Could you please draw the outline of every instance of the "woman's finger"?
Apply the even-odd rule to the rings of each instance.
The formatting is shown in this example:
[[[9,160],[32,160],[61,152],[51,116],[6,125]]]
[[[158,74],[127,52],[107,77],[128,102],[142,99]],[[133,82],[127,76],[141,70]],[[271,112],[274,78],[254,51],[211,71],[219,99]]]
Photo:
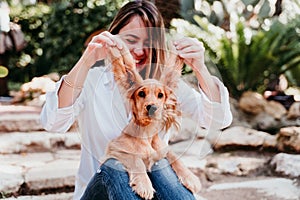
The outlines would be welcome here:
[[[203,43],[198,40],[194,38],[184,38],[174,41],[174,44],[177,50],[181,50],[187,48],[191,46],[195,46],[201,48],[203,47]]]
[[[204,50],[197,46],[189,46],[187,47],[177,51],[179,55],[180,54],[193,53],[199,53],[203,51]]]
[[[193,58],[198,59],[196,58],[201,59],[199,57],[199,53],[182,53],[178,55],[180,56],[180,57],[185,59],[189,59]]]
[[[113,34],[112,36],[111,34],[107,32],[102,32],[104,33],[101,33],[93,37],[91,41],[93,43],[99,43],[103,45],[104,46],[106,45],[111,46],[115,46],[115,42],[114,41],[112,38],[113,38]]]
[[[89,43],[88,46],[96,48],[101,48],[104,46],[100,43],[96,43],[92,42],[94,43]]]
[[[117,48],[121,50],[123,49],[124,44],[121,38],[117,35],[113,36],[112,39],[113,39],[115,44],[116,44]]]

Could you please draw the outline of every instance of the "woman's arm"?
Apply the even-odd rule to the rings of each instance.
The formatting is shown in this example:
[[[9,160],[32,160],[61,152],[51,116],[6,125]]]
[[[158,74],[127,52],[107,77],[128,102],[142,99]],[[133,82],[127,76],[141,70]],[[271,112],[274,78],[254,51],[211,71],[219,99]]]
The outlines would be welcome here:
[[[65,78],[59,89],[58,94],[58,107],[61,108],[71,106],[76,100],[80,93],[86,78],[89,70],[91,66],[95,64],[96,61],[101,60],[105,58],[107,54],[107,49],[112,46],[116,46],[120,49],[122,49],[122,45],[115,38],[115,36],[106,31],[105,31],[94,37],[88,45],[82,56]]]
[[[182,109],[188,113],[201,126],[208,129],[222,129],[230,125],[232,121],[232,114],[230,109],[229,98],[229,94],[226,88],[220,80],[210,74],[204,62],[204,54],[205,50],[202,43],[195,38],[190,38],[186,37],[175,41],[174,42],[178,55],[183,59],[185,63],[191,67],[194,72],[199,84],[200,89],[200,93],[197,91],[181,84],[182,89],[184,94],[181,99]]]
[[[56,87],[55,91],[48,92],[46,96],[46,101],[44,105],[40,116],[41,122],[43,126],[47,131],[62,132],[66,132],[74,122],[75,119],[84,106],[84,97],[86,96],[85,91],[87,90],[82,90],[84,83],[92,65],[97,61],[105,58],[107,49],[108,47],[116,45],[119,48],[123,48],[115,41],[114,36],[107,32],[103,32],[93,38],[84,52],[82,56],[76,64],[68,74],[68,75],[62,77],[62,80],[56,83]]]
[[[227,127],[231,124],[232,120],[232,114],[230,109],[229,98],[229,94],[227,89],[219,79],[215,77],[211,77],[219,89],[220,95],[220,102],[214,102],[210,100],[200,87],[200,91],[193,88],[182,80],[180,80],[176,93],[180,106],[183,116],[187,116],[193,119],[197,123],[199,127],[204,127],[202,128],[217,130],[222,129]]]
[[[178,53],[180,57],[184,59],[184,62],[192,68],[194,72],[199,83],[200,87],[209,99],[210,100],[214,102],[220,102],[221,100],[219,88],[213,79],[204,62],[204,53],[205,49],[200,41],[195,38],[192,38],[186,37],[175,41],[174,44]]]

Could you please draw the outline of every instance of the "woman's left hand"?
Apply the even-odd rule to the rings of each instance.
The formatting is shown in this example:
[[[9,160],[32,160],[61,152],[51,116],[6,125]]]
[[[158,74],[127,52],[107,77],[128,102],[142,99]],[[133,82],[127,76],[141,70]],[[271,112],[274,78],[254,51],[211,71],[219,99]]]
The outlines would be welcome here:
[[[216,102],[220,102],[221,100],[219,89],[212,77],[205,64],[204,55],[205,49],[202,42],[195,38],[194,38],[185,37],[178,40],[174,41],[174,45],[177,51],[178,55],[182,58],[185,63],[191,67],[195,74],[197,78],[199,84],[201,88],[210,100]]]
[[[197,71],[201,70],[202,67],[205,67],[204,60],[204,55],[205,49],[202,42],[195,38],[185,37],[174,41],[174,45],[180,57],[183,58],[184,62],[188,65],[195,71]]]

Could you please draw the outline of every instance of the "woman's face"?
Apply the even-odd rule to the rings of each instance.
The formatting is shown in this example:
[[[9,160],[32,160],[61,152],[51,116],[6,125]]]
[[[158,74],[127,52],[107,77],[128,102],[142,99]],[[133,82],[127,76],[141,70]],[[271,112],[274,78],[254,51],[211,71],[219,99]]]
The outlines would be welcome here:
[[[119,32],[119,34],[129,49],[131,54],[133,57],[135,61],[137,70],[140,71],[144,68],[147,62],[149,54],[149,44],[150,42],[148,37],[147,30],[144,24],[144,23],[139,16],[134,16],[127,25],[122,28]]]

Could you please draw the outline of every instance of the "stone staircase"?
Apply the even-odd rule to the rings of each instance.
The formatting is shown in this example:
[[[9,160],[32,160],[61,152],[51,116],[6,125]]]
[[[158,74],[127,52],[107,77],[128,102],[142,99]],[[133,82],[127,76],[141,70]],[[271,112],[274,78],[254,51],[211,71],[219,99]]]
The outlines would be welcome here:
[[[190,120],[185,120],[182,124],[182,133],[171,140],[173,151],[180,155],[183,162],[197,174],[202,181],[203,189],[196,198],[203,200],[214,200],[218,199],[229,200],[237,200],[241,199],[250,200],[300,200],[300,155],[292,155],[275,152],[265,152],[256,148],[244,151],[245,147],[249,147],[254,140],[261,141],[254,138],[255,132],[251,130],[251,134],[244,129],[233,128],[227,129],[225,133],[217,133],[218,141],[210,142],[206,137],[206,132],[198,128]],[[76,172],[79,164],[80,150],[80,139],[75,126],[66,134],[44,132],[39,122],[40,107],[1,105],[0,103],[0,199],[35,200],[67,200],[72,199]],[[243,151],[216,151],[216,147],[220,148],[221,144],[228,146],[243,147]],[[279,174],[281,165],[286,175]],[[233,136],[234,143],[224,136]],[[274,164],[278,172],[274,173]],[[258,138],[262,137],[260,133]]]
[[[80,138],[76,131],[71,131],[66,134],[54,133],[50,133],[43,130],[39,120],[40,108],[36,107],[20,106],[0,106],[0,198],[13,199],[35,199],[60,200],[72,199],[73,192],[74,188],[75,176],[79,163],[80,149]]]

